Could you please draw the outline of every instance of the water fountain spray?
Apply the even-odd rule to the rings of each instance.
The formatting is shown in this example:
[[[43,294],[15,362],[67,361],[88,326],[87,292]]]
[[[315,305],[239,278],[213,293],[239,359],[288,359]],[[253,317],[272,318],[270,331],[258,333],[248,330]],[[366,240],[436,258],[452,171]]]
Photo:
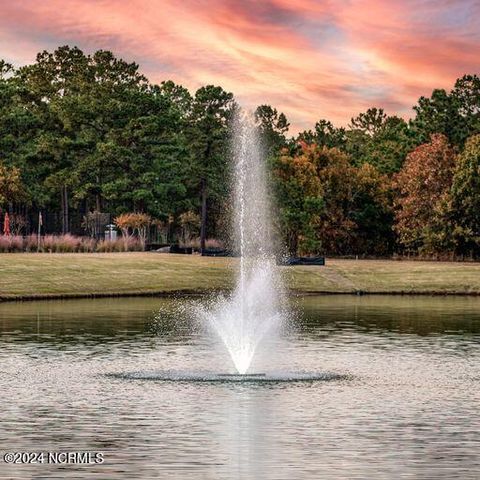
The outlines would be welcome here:
[[[268,337],[275,335],[281,326],[284,315],[281,300],[284,296],[283,286],[276,264],[273,246],[270,203],[268,192],[266,167],[254,116],[241,111],[236,117],[233,134],[234,188],[234,228],[236,248],[240,256],[236,286],[231,296],[217,300],[209,307],[200,309],[200,315],[220,338],[228,351],[239,375],[247,373],[259,345]]]

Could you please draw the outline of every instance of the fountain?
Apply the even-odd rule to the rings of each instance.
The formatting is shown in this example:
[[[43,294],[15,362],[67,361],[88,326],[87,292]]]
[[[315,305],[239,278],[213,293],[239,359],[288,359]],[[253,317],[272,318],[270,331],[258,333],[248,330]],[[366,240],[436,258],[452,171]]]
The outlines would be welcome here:
[[[245,375],[249,369],[256,351],[267,335],[271,337],[278,333],[285,320],[284,291],[282,280],[278,272],[272,246],[273,242],[266,169],[257,128],[253,115],[241,111],[236,117],[233,134],[234,184],[234,228],[237,250],[240,256],[236,286],[230,297],[218,299],[208,306],[198,308],[197,313],[201,321],[206,322],[221,340],[229,353],[238,375]]]
[[[266,167],[262,153],[258,131],[253,116],[245,113],[239,113],[234,124],[232,144],[234,167],[232,178],[234,201],[233,229],[239,260],[235,287],[231,295],[215,297],[206,302],[180,303],[174,313],[180,318],[184,315],[195,318],[201,329],[207,328],[208,334],[220,340],[223,350],[227,350],[235,373],[212,371],[182,370],[152,371],[140,371],[108,374],[118,378],[145,381],[227,383],[235,382],[252,383],[304,382],[342,380],[349,377],[329,372],[299,372],[270,370],[266,373],[252,372],[252,361],[266,352],[273,353],[267,349],[269,344],[275,344],[291,315],[286,303],[286,293],[275,257]],[[160,317],[164,316],[166,312],[161,312]]]

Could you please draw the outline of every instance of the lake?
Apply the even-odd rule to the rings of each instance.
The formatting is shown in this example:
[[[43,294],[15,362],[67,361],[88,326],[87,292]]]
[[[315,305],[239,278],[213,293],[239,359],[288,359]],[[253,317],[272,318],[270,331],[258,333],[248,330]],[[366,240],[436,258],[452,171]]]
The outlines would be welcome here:
[[[201,375],[233,372],[233,366],[220,345],[190,321],[187,308],[178,312],[178,304],[193,301],[152,298],[129,298],[8,303],[0,304],[0,392],[2,403],[0,438],[2,456],[7,452],[103,452],[102,464],[7,464],[0,458],[0,478],[97,478],[236,479],[480,479],[480,297],[334,296],[302,297],[294,301],[295,318],[284,336],[269,343],[256,359],[252,371],[280,375],[287,373],[328,373],[324,380],[283,382],[179,381],[158,381],[154,375]],[[139,374],[153,374],[154,379],[134,377]]]

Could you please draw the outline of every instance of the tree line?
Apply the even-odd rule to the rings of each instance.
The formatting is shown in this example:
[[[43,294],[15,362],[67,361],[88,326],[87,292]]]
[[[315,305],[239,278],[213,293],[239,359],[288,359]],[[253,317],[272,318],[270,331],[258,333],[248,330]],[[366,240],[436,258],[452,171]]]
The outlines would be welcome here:
[[[155,85],[139,72],[137,63],[129,63],[104,50],[88,55],[76,47],[63,46],[52,52],[40,52],[33,64],[15,68],[0,60],[0,207],[25,234],[38,229],[38,212],[42,212],[45,233],[85,233],[92,215],[117,217],[130,212],[147,214],[170,240],[200,238],[200,247],[204,247],[207,238],[226,239],[230,199],[229,168],[230,128],[237,106],[233,94],[218,86],[204,86],[193,93],[169,80]],[[270,105],[261,105],[255,111],[276,197],[274,221],[291,254],[384,255],[398,254],[478,257],[480,245],[480,79],[475,75],[466,75],[457,80],[450,91],[438,89],[417,101],[411,121],[388,115],[380,108],[371,108],[353,118],[347,127],[338,127],[321,118],[312,129],[289,137],[289,123],[285,115]]]

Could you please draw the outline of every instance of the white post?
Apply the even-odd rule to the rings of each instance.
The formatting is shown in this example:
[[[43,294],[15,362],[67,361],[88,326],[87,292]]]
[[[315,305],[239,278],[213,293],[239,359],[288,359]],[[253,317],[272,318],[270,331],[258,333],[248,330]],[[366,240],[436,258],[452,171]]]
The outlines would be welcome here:
[[[42,223],[43,225],[43,220],[42,216],[41,211],[39,211],[38,224],[37,244],[37,253],[39,252],[40,248],[41,231]]]

